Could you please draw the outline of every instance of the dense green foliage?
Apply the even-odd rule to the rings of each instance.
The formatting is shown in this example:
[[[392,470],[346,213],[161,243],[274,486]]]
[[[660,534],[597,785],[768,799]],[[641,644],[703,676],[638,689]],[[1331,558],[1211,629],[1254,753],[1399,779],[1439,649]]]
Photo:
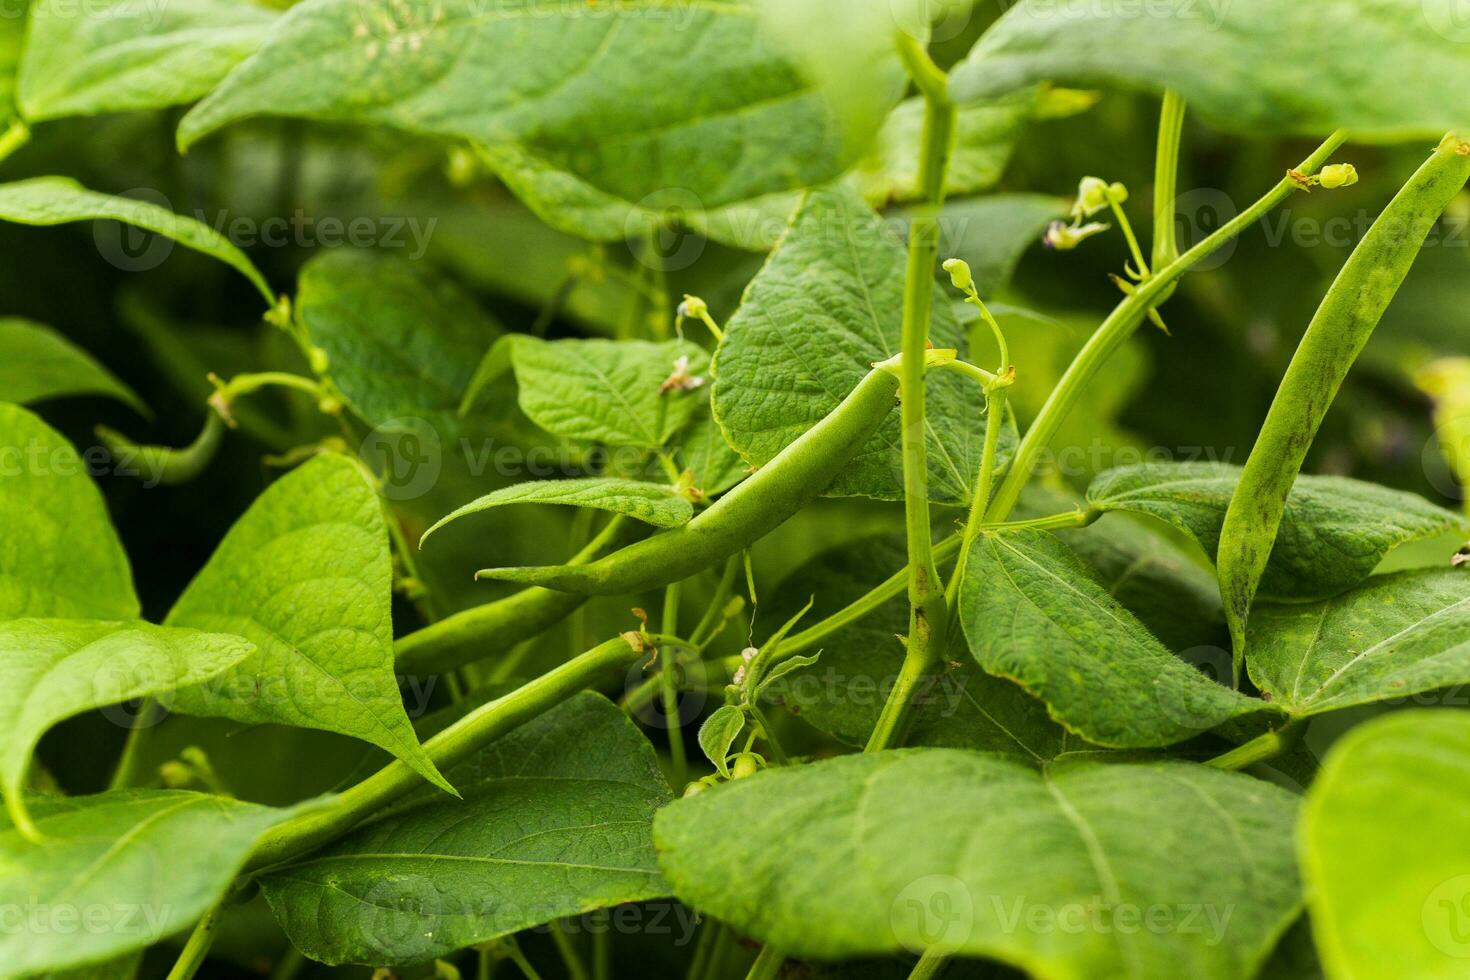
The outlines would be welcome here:
[[[1080,4],[1035,0],[166,0],[32,0],[0,15],[0,279],[0,977],[124,980],[211,978],[972,978],[1470,978],[1470,506],[1470,195],[1470,31],[1455,0],[1158,0]]]

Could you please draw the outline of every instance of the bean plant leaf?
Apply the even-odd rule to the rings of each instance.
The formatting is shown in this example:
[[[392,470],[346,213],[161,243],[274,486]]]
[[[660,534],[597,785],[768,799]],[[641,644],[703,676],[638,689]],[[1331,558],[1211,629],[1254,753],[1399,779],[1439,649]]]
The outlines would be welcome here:
[[[1269,705],[1216,683],[1169,651],[1097,583],[1081,559],[1056,536],[1034,530],[980,536],[972,548],[961,589],[961,621],[972,653],[986,672],[1011,679],[1046,702],[1054,719],[1095,744],[1117,748],[1139,748],[1169,745],[1198,735],[1234,719],[1275,710]]]
[[[714,414],[735,449],[754,466],[763,465],[836,407],[875,364],[900,350],[905,253],[881,219],[848,189],[812,192],[795,215],[785,238],[748,289],[717,353]],[[984,438],[984,398],[977,384],[950,372],[934,371],[926,381],[929,491],[935,501],[962,504],[969,500],[979,470]],[[826,492],[837,497],[857,495],[896,499],[903,493],[899,412],[895,412]],[[966,350],[964,337],[948,304],[935,303],[929,335],[935,347]],[[1012,434],[1002,434],[1002,462],[1015,447]]]
[[[595,478],[531,481],[502,488],[461,507],[434,524],[424,534],[424,540],[446,525],[461,518],[502,506],[521,504],[545,504],[589,508],[628,516],[657,527],[676,527],[687,523],[693,517],[693,508],[688,499],[668,486],[623,479]]]
[[[95,965],[29,975],[28,980],[134,980],[141,966],[143,953],[139,951]]]
[[[1470,122],[1470,96],[1461,88],[1441,84],[1464,62],[1465,25],[1454,0],[1423,0],[1409,11],[1396,0],[1331,0],[1286,6],[1269,0],[1165,0],[1145,5],[1092,5],[1084,8],[1042,0],[1021,0],[991,27],[954,73],[952,89],[957,100],[989,99],[1042,81],[1153,90],[1174,89],[1217,126],[1251,134],[1325,134],[1342,127],[1360,136],[1392,139],[1434,137]],[[1327,86],[1313,83],[1324,73],[1351,67],[1353,85]]]
[[[328,963],[413,964],[562,917],[669,894],[658,872],[652,838],[652,817],[671,797],[652,748],[622,711],[598,695],[583,694],[534,719],[447,772],[464,793],[465,801],[434,802],[400,810],[261,878],[264,895],[294,944],[312,958]]]
[[[276,297],[262,276],[245,254],[228,239],[204,223],[175,213],[153,202],[91,191],[70,178],[48,176],[0,184],[0,219],[33,226],[51,226],[80,221],[115,220],[158,234],[185,247],[210,256],[234,268],[247,278],[271,305],[275,305]],[[97,238],[105,256],[107,247],[119,250],[118,258],[122,258],[120,247],[114,240],[106,245],[100,231]]]
[[[0,457],[14,461],[0,484],[0,525],[10,530],[0,537],[0,620],[27,617],[91,618],[119,620],[134,620],[141,614],[127,557],[113,527],[105,504],[81,457],[62,436],[23,408],[0,401]]]
[[[103,0],[80,7],[65,0],[38,0],[31,9],[29,34],[19,69],[17,102],[23,116],[30,121],[125,110],[155,109],[190,102],[204,95],[261,43],[276,14],[252,3],[229,0],[171,0],[165,4],[143,7],[131,0]]]
[[[1463,844],[1470,833],[1470,812],[1463,803],[1470,790],[1470,717],[1459,711],[1399,712],[1357,727],[1334,746],[1304,805],[1298,840],[1317,948],[1328,977],[1453,977],[1463,975],[1470,939],[1464,928],[1470,890],[1470,853]]]
[[[342,456],[320,456],[274,483],[239,520],[169,613],[167,624],[237,634],[256,644],[256,652],[212,681],[178,691],[174,706],[180,713],[322,729],[360,738],[391,752],[439,787],[452,791],[419,744],[402,703],[393,672],[391,605],[392,570],[386,528],[377,494],[356,465]]]
[[[1417,694],[1470,681],[1470,570],[1448,568],[1405,572],[1373,578],[1357,589],[1323,602],[1303,605],[1261,605],[1251,617],[1247,646],[1247,664],[1254,683],[1273,696],[1273,702],[1294,714],[1308,715]]]
[[[17,619],[0,623],[0,788],[13,804],[21,794],[33,750],[44,732],[59,722],[92,709],[150,695],[165,695],[180,687],[199,683],[233,666],[256,649],[240,636],[158,627],[147,623],[52,619]]]
[[[822,659],[776,680],[774,669],[764,695],[776,698],[803,721],[845,743],[859,748],[867,743],[902,664],[903,649],[898,637],[907,633],[909,614],[906,596],[899,596],[866,616],[820,640]],[[972,663],[950,668],[930,678],[913,694],[914,716],[906,741],[908,745],[967,748],[1011,754],[1039,765],[1062,752],[1067,733],[1047,716],[1045,705],[1008,680],[989,676]],[[761,615],[764,621],[784,622],[812,596],[813,607],[805,621],[814,624],[854,603],[908,563],[903,539],[880,536],[861,539],[821,553],[788,576]]]
[[[684,340],[667,342],[588,340],[545,341],[519,335],[509,342],[509,351],[519,386],[519,405],[531,420],[547,431],[566,438],[640,448],[664,447],[692,418],[701,404],[694,391],[669,381],[678,373],[682,358],[689,387],[698,379],[707,379],[709,360],[705,350]]]
[[[0,906],[65,916],[68,908],[78,915],[86,928],[7,929],[0,933],[0,958],[9,976],[95,964],[143,948],[186,929],[221,900],[258,838],[269,829],[302,812],[304,808],[274,809],[219,796],[180,791],[126,790],[85,797],[36,797],[28,805],[47,841],[38,846],[7,826],[0,833]],[[59,927],[78,919],[55,919]]]
[[[1299,476],[1292,490],[1262,585],[1261,596],[1286,600],[1316,599],[1339,593],[1369,576],[1389,550],[1399,545],[1467,527],[1465,518],[1414,495],[1347,478],[1320,476]],[[1102,512],[1123,511],[1153,516],[1192,536],[1211,558],[1217,553],[1223,520],[1242,470],[1237,467],[1214,463],[1158,463],[1112,469],[1098,476],[1088,489],[1088,503]]]
[[[312,259],[302,270],[295,308],[311,342],[327,354],[327,373],[353,411],[370,424],[378,427],[428,422],[444,440],[461,428],[455,414],[477,361],[502,333],[500,326],[457,286],[417,264],[365,251],[334,248]]]
[[[715,710],[701,725],[698,734],[698,741],[706,756],[722,776],[729,777],[728,760],[732,746],[746,726],[745,712],[737,705],[726,704]]]
[[[523,0],[488,15],[472,0],[420,4],[389,0],[309,0],[287,12],[258,50],[185,118],[178,132],[183,147],[232,122],[264,114],[385,125],[421,135],[467,139],[482,147],[490,164],[533,210],[561,229],[608,241],[666,219],[670,213],[711,210],[833,179],[861,154],[872,135],[832,108],[823,90],[766,37],[749,5],[642,0],[605,7],[594,0]],[[902,91],[902,76],[895,70],[892,84],[872,95],[881,102],[865,115],[881,118]]]
[[[958,750],[917,749],[837,758],[800,767],[769,770],[672,804],[654,824],[662,868],[679,898],[741,931],[800,957],[837,958],[922,950],[994,958],[1042,977],[1251,977],[1302,906],[1290,839],[1296,804],[1288,792],[1253,778],[1185,763],[1125,764],[1069,763],[1042,773],[1002,756]],[[1127,916],[1138,924],[1149,911],[1169,927],[1121,928]]]
[[[0,390],[8,401],[25,404],[74,395],[98,395],[117,399],[145,416],[151,414],[137,394],[85,351],[51,328],[19,318],[0,318],[0,349],[6,350],[6,359],[0,363]]]
[[[23,52],[26,27],[27,4],[23,2],[14,10],[12,15],[0,19],[0,110],[7,116],[12,114],[16,82],[16,75]]]

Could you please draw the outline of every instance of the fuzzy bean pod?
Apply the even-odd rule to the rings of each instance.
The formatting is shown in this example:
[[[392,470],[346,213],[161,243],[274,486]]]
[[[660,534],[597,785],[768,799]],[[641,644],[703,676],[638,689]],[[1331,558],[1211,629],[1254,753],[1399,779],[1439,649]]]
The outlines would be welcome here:
[[[1314,316],[1287,370],[1230,503],[1221,533],[1217,561],[1221,592],[1232,635],[1237,683],[1245,652],[1245,628],[1249,610],[1276,539],[1288,497],[1307,452],[1344,379],[1406,277],[1435,222],[1470,179],[1470,144],[1451,134],[1386,207],[1353,252]]]
[[[537,585],[567,592],[600,595],[617,595],[640,592],[683,580],[730,557],[774,530],[821,493],[873,435],[894,406],[900,380],[886,369],[874,368],[832,412],[794,441],[770,462],[684,527],[654,536],[588,565],[491,569],[478,573],[478,577]]]

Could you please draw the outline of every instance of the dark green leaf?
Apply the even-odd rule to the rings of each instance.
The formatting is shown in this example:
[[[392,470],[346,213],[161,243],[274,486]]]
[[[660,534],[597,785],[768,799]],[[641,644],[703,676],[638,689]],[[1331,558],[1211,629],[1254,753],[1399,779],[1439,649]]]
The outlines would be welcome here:
[[[20,318],[0,318],[0,349],[6,352],[5,360],[0,363],[0,390],[8,400],[22,404],[75,395],[100,395],[118,399],[145,416],[149,414],[147,407],[132,390],[86,352],[52,329]]]

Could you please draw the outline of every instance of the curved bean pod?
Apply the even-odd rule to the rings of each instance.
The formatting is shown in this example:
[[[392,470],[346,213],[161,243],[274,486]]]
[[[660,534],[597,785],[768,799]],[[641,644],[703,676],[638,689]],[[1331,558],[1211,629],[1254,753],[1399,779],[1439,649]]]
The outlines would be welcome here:
[[[1253,598],[1272,551],[1288,497],[1305,456],[1344,379],[1403,282],[1435,222],[1470,178],[1470,143],[1449,135],[1388,205],[1353,252],[1318,309],[1287,370],[1230,503],[1221,533],[1217,561],[1221,592],[1232,635],[1237,683],[1244,657],[1245,625]]]
[[[875,367],[831,413],[800,436],[770,462],[687,525],[647,539],[588,565],[508,568],[480,571],[477,577],[531,584],[567,592],[598,595],[618,595],[654,589],[689,577],[741,551],[781,525],[823,491],[850,460],[861,450],[894,406],[900,380],[887,370]]]

